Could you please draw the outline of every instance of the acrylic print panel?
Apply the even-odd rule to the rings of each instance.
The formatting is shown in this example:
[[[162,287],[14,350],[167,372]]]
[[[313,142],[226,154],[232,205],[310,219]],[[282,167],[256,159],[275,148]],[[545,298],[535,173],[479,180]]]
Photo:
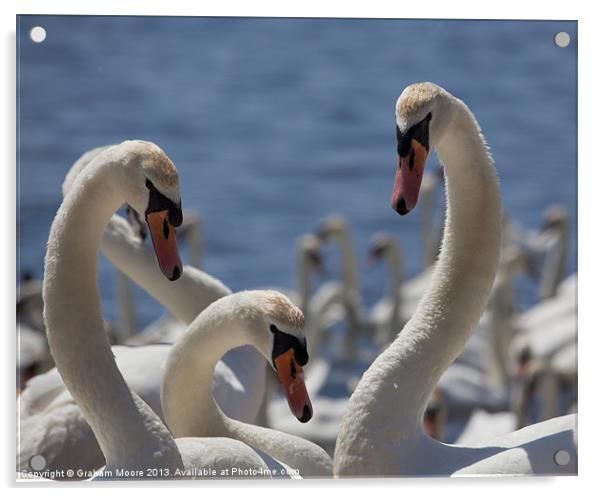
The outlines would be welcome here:
[[[88,479],[106,464],[105,476],[127,479],[186,477],[296,477],[443,475],[576,474],[576,106],[577,24],[569,21],[491,21],[18,16],[18,335],[17,386],[20,397],[16,471],[56,479]],[[245,423],[235,428],[215,410],[212,393],[225,415]],[[63,183],[73,164],[88,150],[111,145],[84,157]],[[128,390],[110,360],[109,341],[115,356]],[[155,412],[132,402],[130,388]],[[44,277],[46,316],[42,318],[42,281]],[[240,441],[206,441],[215,435]],[[484,139],[495,162],[496,180]]]

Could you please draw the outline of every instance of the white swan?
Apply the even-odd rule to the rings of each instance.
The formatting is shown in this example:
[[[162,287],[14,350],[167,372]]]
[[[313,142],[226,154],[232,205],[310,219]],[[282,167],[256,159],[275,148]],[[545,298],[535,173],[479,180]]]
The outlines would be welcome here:
[[[30,458],[35,455],[43,455],[49,469],[75,469],[92,470],[106,463],[95,437],[83,414],[55,368],[30,380],[20,398],[20,411],[19,448],[17,452],[17,464],[26,471]],[[152,252],[123,218],[113,215],[102,234],[101,250],[113,263],[144,288],[184,324],[188,324],[213,301],[232,292],[220,281],[193,267],[185,266],[179,280],[168,282],[158,269]],[[214,393],[220,406],[229,416],[245,422],[252,422],[256,419],[265,390],[265,364],[263,358],[250,346],[230,351],[217,365],[214,376]],[[150,346],[132,347],[116,346],[112,348],[119,369],[129,386],[163,419],[160,392],[165,364],[171,348],[169,344],[157,344]],[[62,187],[66,195],[75,180],[93,158],[109,147],[102,147],[86,154],[73,166]]]
[[[361,310],[362,306],[358,278],[356,260],[351,237],[347,223],[343,217],[336,215],[332,215],[321,222],[317,235],[323,243],[331,241],[337,244],[340,252],[341,260],[341,290],[344,299],[343,303],[346,326],[346,333],[343,352],[345,358],[353,359],[356,354],[358,337],[362,330],[362,319]]]
[[[568,211],[563,205],[552,205],[545,210],[544,217],[544,223],[538,241],[543,249],[548,253],[542,269],[542,274],[540,283],[538,289],[538,296],[542,300],[555,296],[560,285],[566,273],[566,263],[568,248],[569,234]]]
[[[305,316],[306,325],[305,325],[309,354],[315,356],[322,343],[323,337],[323,330],[333,324],[335,320],[340,319],[341,311],[344,300],[344,292],[342,286],[336,283],[326,283],[321,285],[312,294],[312,275],[323,273],[324,269],[323,257],[321,251],[321,241],[315,234],[304,234],[298,239],[296,254],[297,284],[297,291],[284,291],[301,309]]]
[[[65,384],[83,412],[95,435],[106,459],[106,472],[116,476],[116,468],[137,471],[152,468],[174,471],[183,468],[182,459],[173,438],[159,418],[127,385],[117,367],[103,325],[97,281],[97,254],[103,230],[111,215],[125,200],[139,212],[143,212],[149,225],[159,265],[164,275],[174,281],[181,273],[181,265],[175,242],[175,227],[181,223],[180,196],[176,169],[160,148],[148,142],[128,141],[110,149],[96,159],[82,174],[59,208],[51,227],[46,256],[43,288],[44,320],[51,352]]]
[[[197,317],[174,346],[167,361],[162,390],[162,402],[167,424],[176,437],[194,437],[221,436],[237,439],[254,448],[258,449],[299,472],[302,477],[332,475],[332,461],[323,449],[306,440],[277,431],[237,421],[226,416],[213,399],[212,386],[213,369],[221,356],[231,348],[243,345],[253,345],[277,371],[291,411],[302,422],[310,421],[313,412],[305,386],[302,367],[308,360],[305,338],[302,331],[304,320],[302,312],[282,294],[274,291],[255,290],[236,293],[216,301]]]
[[[519,426],[526,425],[535,421],[548,419],[567,412],[577,397],[577,321],[576,274],[575,273],[559,285],[555,295],[544,300],[522,314],[517,322],[520,332],[511,343],[512,361],[516,371],[514,402],[513,408],[517,414]]]
[[[403,311],[402,288],[403,273],[402,264],[402,253],[398,243],[389,233],[376,233],[372,239],[367,262],[371,265],[383,260],[386,262],[389,274],[389,291],[370,309],[369,320],[374,326],[374,340],[379,349],[389,344],[393,339],[405,321],[402,316]]]
[[[463,102],[432,83],[420,83],[406,87],[397,102],[396,113],[399,157],[391,203],[400,215],[409,212],[416,204],[424,165],[430,147],[436,148],[445,171],[448,206],[443,244],[430,287],[420,303],[416,312],[397,338],[375,361],[363,377],[350,399],[337,441],[334,462],[335,476],[373,476],[481,474],[575,473],[576,455],[574,441],[575,416],[562,417],[529,427],[477,447],[466,447],[442,444],[428,437],[423,431],[422,418],[430,395],[441,376],[463,349],[483,311],[494,279],[499,257],[501,217],[499,190],[493,162],[474,116]],[[561,448],[571,456],[568,465],[554,463],[554,455]]]

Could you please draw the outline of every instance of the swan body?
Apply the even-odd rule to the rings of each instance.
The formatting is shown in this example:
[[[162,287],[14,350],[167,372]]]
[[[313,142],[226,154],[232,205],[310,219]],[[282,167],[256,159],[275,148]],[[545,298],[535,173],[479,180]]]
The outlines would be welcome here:
[[[297,381],[303,382],[303,373],[300,366],[307,361],[305,339],[301,331],[304,315],[283,294],[273,291],[244,291],[223,298],[213,303],[193,321],[180,340],[174,345],[168,360],[163,381],[162,396],[163,409],[167,424],[176,437],[195,437],[220,436],[236,439],[297,470],[302,477],[332,475],[332,460],[320,447],[306,440],[277,431],[234,420],[225,415],[212,398],[211,387],[212,371],[220,356],[232,347],[251,344],[269,361],[274,363],[284,387],[291,409],[302,422],[308,421],[311,416],[311,406],[308,410],[304,384],[289,384],[283,374],[289,374]],[[295,359],[281,368],[278,357],[289,352],[287,347],[295,351]],[[295,395],[301,395],[299,405]],[[194,383],[190,382],[190,376],[194,377]],[[283,349],[282,342],[287,343]]]
[[[401,214],[408,213],[416,205],[422,172],[430,146],[437,150],[446,178],[447,214],[443,241],[439,259],[434,269],[432,282],[413,316],[396,339],[374,362],[365,374],[350,398],[337,441],[334,460],[334,476],[369,476],[561,473],[575,473],[576,455],[574,440],[575,416],[567,416],[531,426],[477,447],[466,447],[443,444],[427,436],[422,428],[422,421],[429,398],[441,376],[462,351],[485,308],[498,265],[501,237],[501,210],[498,184],[493,163],[476,119],[466,105],[443,89],[431,83],[419,83],[408,87],[402,92],[396,107],[399,159],[391,202],[394,209]],[[561,448],[569,452],[570,462],[563,466],[554,463],[554,453]]]

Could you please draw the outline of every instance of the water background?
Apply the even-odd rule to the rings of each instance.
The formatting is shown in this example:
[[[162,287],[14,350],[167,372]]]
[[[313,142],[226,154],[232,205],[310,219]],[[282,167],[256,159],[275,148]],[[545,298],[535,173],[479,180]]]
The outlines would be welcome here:
[[[419,215],[400,217],[388,206],[396,158],[394,103],[403,88],[414,81],[433,80],[467,102],[479,120],[497,163],[505,212],[529,228],[539,228],[544,208],[556,202],[569,208],[571,224],[569,271],[576,270],[577,79],[576,22],[536,21],[320,20],[45,16],[18,17],[18,271],[27,270],[41,278],[48,230],[61,199],[61,182],[72,163],[89,148],[133,138],[155,141],[171,156],[180,173],[183,205],[201,214],[205,232],[204,268],[235,290],[259,287],[295,287],[295,245],[299,235],[316,229],[320,219],[334,212],[345,216],[350,223],[357,254],[363,260],[373,231],[391,231],[403,246],[407,276],[421,271]],[[364,302],[373,304],[387,288],[385,268],[360,269]],[[116,319],[114,276],[110,264],[102,258],[99,273],[105,317]],[[141,327],[162,314],[160,307],[138,290],[138,322]],[[524,278],[517,288],[522,309],[535,303],[535,286]],[[564,50],[555,46],[552,38],[557,31],[567,31],[574,42]],[[29,40],[29,30],[38,24],[47,30],[47,39],[39,45]],[[338,274],[334,248],[326,250],[330,278]],[[437,157],[432,153],[427,167],[434,171]]]

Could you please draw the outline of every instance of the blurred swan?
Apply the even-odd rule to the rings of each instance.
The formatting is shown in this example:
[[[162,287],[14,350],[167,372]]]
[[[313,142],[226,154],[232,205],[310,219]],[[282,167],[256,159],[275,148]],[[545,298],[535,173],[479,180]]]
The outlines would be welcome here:
[[[336,320],[340,319],[344,301],[344,291],[340,283],[327,282],[321,285],[312,293],[312,274],[324,274],[324,263],[321,251],[322,241],[314,234],[305,234],[298,239],[297,246],[296,262],[297,266],[297,291],[288,291],[284,292],[301,308],[305,316],[309,356],[316,356],[323,342],[325,329],[332,325]]]
[[[344,301],[343,303],[346,327],[343,354],[345,358],[352,359],[356,356],[358,339],[362,329],[362,307],[357,270],[357,263],[350,232],[346,221],[342,216],[332,215],[321,222],[317,235],[323,243],[332,242],[337,243],[341,259],[340,283]]]
[[[567,209],[561,205],[553,205],[547,208],[544,214],[544,220],[540,235],[538,237],[537,242],[547,253],[541,273],[542,274],[538,290],[538,295],[541,301],[554,296],[557,292],[558,288],[566,274],[566,263],[568,251],[569,230],[568,215]]]
[[[378,233],[373,236],[368,257],[368,263],[372,265],[382,260],[386,263],[389,273],[389,291],[370,309],[369,320],[375,328],[373,333],[375,342],[378,347],[382,348],[391,342],[404,324],[403,297],[402,252],[396,240],[389,233]]]
[[[517,322],[519,333],[511,344],[512,356],[511,361],[515,366],[517,386],[514,395],[514,411],[518,414],[518,425],[527,425],[535,421],[548,419],[568,412],[576,400],[577,382],[577,275],[573,274],[559,285],[556,295],[541,302],[522,314]]]
[[[431,83],[418,83],[405,88],[397,102],[396,117],[398,140],[398,163],[391,202],[397,213],[406,214],[416,205],[422,173],[430,148],[436,148],[445,171],[448,206],[443,244],[431,283],[416,312],[393,343],[377,358],[365,374],[350,398],[337,441],[334,459],[334,476],[389,476],[412,475],[571,473],[576,472],[575,417],[569,416],[553,419],[473,447],[443,444],[424,434],[422,421],[429,397],[441,376],[461,352],[481,317],[497,271],[501,240],[501,212],[498,182],[492,160],[476,119],[466,105],[443,89]],[[554,463],[554,454],[560,449],[566,450],[570,458],[566,466]]]

